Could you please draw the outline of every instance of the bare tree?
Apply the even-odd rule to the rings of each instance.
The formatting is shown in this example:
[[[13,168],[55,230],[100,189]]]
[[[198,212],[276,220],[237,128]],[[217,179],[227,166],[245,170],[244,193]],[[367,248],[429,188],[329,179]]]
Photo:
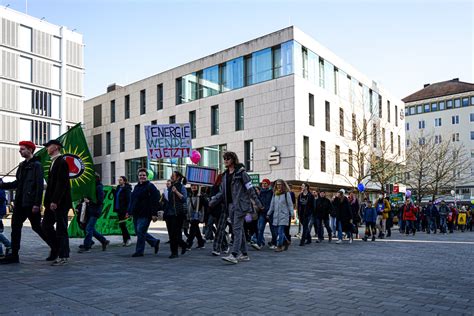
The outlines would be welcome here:
[[[433,148],[434,142],[432,135],[425,135],[421,132],[420,134],[416,134],[408,138],[406,158],[407,156],[406,171],[406,183],[414,190],[419,202],[426,195],[430,194],[430,191],[428,178],[431,166],[431,153]]]

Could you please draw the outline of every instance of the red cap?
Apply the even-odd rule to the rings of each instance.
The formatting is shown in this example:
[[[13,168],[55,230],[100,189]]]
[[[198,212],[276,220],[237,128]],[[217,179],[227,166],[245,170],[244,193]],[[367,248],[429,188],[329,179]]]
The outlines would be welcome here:
[[[33,142],[29,141],[20,141],[19,144],[20,146],[24,146],[28,148],[32,149],[33,153],[35,151],[36,147],[36,146]]]
[[[269,179],[266,178],[262,180],[261,183],[266,183],[268,185],[272,184],[271,183]]]

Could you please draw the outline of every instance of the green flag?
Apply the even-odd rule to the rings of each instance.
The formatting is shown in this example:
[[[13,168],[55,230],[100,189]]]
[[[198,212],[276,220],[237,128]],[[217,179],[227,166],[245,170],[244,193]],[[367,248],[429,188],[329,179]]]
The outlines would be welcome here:
[[[61,152],[69,167],[69,176],[71,184],[71,193],[72,201],[77,201],[84,197],[88,197],[92,201],[96,202],[96,187],[93,160],[90,154],[82,128],[80,123],[78,123],[67,132],[56,139],[63,145]],[[47,153],[46,148],[44,148],[34,154],[40,159],[44,169],[44,178],[47,180],[51,163],[51,159]]]

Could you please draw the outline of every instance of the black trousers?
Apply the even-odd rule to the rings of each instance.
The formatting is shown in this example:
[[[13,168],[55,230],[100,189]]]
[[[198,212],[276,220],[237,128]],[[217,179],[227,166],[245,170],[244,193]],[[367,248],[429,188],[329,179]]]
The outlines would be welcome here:
[[[59,208],[55,210],[45,209],[43,220],[41,224],[42,229],[48,241],[48,245],[50,245],[53,254],[57,255],[61,258],[69,258],[69,239],[67,230],[68,224],[68,213],[69,209]],[[54,224],[56,224],[56,229],[54,228]]]
[[[193,244],[194,238],[196,238],[198,242],[198,246],[202,246],[206,243],[205,242],[201,234],[199,227],[199,221],[197,220],[192,220],[190,223],[190,228],[189,235],[187,240],[187,244],[189,248],[191,248]]]
[[[131,238],[127,228],[127,223],[123,220],[125,220],[125,214],[127,213],[120,212],[116,214],[118,214],[119,222],[120,220],[119,226],[121,230],[124,243]]]
[[[15,207],[12,217],[11,228],[11,239],[12,255],[18,255],[20,249],[21,237],[21,233],[24,221],[29,218],[33,232],[34,230],[52,249],[52,245],[48,241],[41,227],[41,212],[33,213],[32,210],[32,206],[28,207]]]
[[[170,246],[171,254],[178,255],[178,247],[187,248],[187,244],[183,241],[182,236],[182,230],[184,218],[183,214],[177,216],[167,216],[166,220],[166,224],[168,232],[170,242]]]

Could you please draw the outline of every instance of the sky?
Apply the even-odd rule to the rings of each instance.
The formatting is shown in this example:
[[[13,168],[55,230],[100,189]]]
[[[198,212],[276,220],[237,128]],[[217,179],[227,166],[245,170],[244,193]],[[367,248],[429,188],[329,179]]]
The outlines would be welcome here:
[[[75,30],[83,35],[85,47],[84,58],[85,63],[84,92],[86,100],[104,93],[108,85],[114,83],[126,85],[175,67],[289,26],[294,25],[373,80],[380,84],[397,97],[403,98],[423,88],[424,83],[431,83],[458,78],[462,81],[474,83],[474,1],[463,0],[441,1],[402,0],[396,1],[371,0],[359,1],[355,0],[311,1],[307,0],[279,1],[260,0],[221,1],[107,0],[0,0],[0,4],[21,12],[27,11],[29,15]]]

